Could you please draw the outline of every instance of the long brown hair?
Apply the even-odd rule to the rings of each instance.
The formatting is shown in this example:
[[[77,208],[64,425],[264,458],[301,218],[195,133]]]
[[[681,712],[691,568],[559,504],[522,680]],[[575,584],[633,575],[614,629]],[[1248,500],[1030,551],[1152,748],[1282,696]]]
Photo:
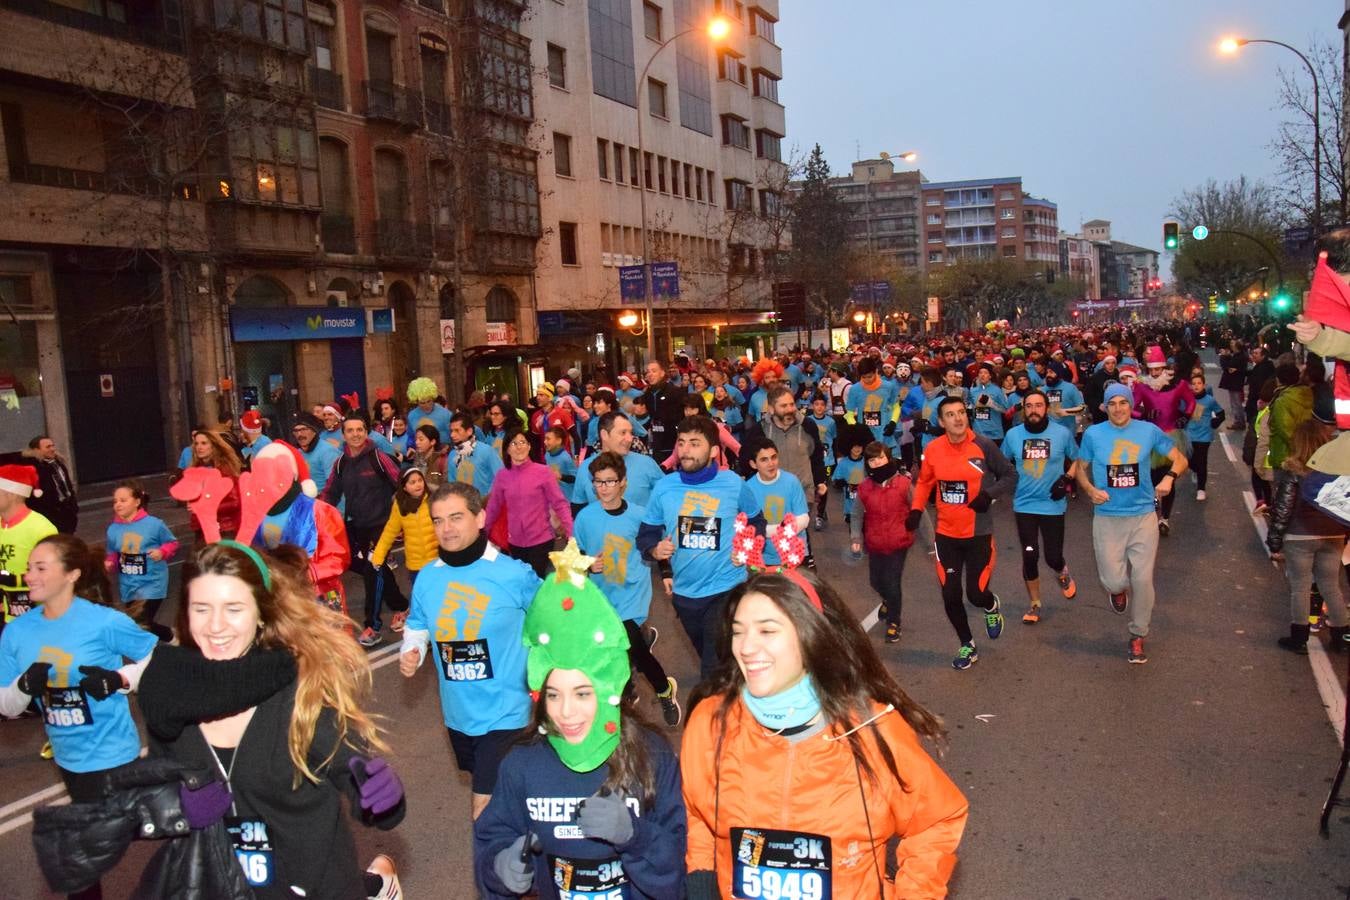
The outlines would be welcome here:
[[[34,546],[48,546],[52,548],[66,571],[78,570],[80,574],[74,586],[75,595],[97,604],[115,608],[102,554],[81,539],[72,535],[60,533],[41,538]]]
[[[267,564],[272,586],[268,588],[256,563],[241,550],[219,544],[206,544],[197,550],[184,573],[184,585],[199,575],[212,574],[236,577],[248,586],[258,608],[260,628],[257,643],[266,648],[286,648],[297,658],[299,675],[288,737],[289,756],[296,770],[295,787],[304,779],[318,784],[319,777],[314,771],[330,764],[341,742],[361,753],[386,750],[374,718],[362,708],[371,699],[372,675],[366,654],[347,632],[348,619],[315,600],[315,591],[307,576],[308,560],[301,549],[284,546],[271,553],[259,552]],[[326,707],[334,712],[338,740],[318,766],[311,768],[308,760],[318,718]],[[183,645],[195,647],[188,625],[186,590],[179,611],[179,634]]]
[[[224,474],[236,479],[242,471],[242,462],[234,450],[219,433],[205,429],[197,429],[192,432],[194,443],[197,436],[205,436],[211,444],[213,449],[209,463],[202,461],[193,450],[191,466],[201,466],[210,465]]]
[[[725,662],[694,691],[689,708],[704,699],[721,698],[713,719],[717,732],[716,757],[720,758],[728,713],[739,700],[745,679],[731,652],[732,623],[741,600],[749,593],[762,594],[782,610],[796,628],[805,670],[813,679],[826,725],[849,729],[875,716],[874,703],[890,704],[922,736],[935,741],[940,751],[945,734],[941,720],[907,695],[880,660],[869,638],[835,591],[806,572],[798,572],[818,593],[822,608],[817,610],[798,583],[777,572],[754,575],[729,596],[718,626],[717,644],[719,658]],[[893,755],[874,724],[849,732],[846,738],[858,767],[875,784],[878,778],[867,761],[861,735],[870,732],[888,769],[904,789],[908,790]]]
[[[610,770],[602,786],[613,792],[621,791],[628,796],[639,798],[644,811],[655,802],[655,769],[651,761],[649,742],[654,739],[664,742],[664,738],[639,710],[637,693],[631,682],[625,690],[620,710],[622,724],[619,743],[607,761]],[[558,734],[548,715],[546,705],[547,678],[533,707],[531,722],[520,738],[521,743],[535,743],[544,739],[547,734]],[[596,702],[604,702],[603,698],[598,698]]]
[[[1295,475],[1302,476],[1308,474],[1307,462],[1318,449],[1336,436],[1335,427],[1310,417],[1295,428],[1290,440],[1290,449],[1282,467]]]

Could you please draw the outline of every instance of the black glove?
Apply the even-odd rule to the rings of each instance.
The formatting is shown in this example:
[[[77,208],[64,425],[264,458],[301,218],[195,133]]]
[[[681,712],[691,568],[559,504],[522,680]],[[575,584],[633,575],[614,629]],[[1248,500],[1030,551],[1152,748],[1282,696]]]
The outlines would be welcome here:
[[[928,428],[928,424],[927,420],[921,417],[915,417],[912,421],[911,434],[915,436],[921,436],[927,432]]]
[[[1069,480],[1066,474],[1055,481],[1050,490],[1050,498],[1057,501],[1062,499],[1067,495],[1069,487]]]
[[[907,516],[905,523],[906,530],[911,532],[918,529],[922,519],[923,513],[923,509],[912,509]]]
[[[990,507],[993,498],[986,492],[981,490],[975,497],[968,502],[967,506],[978,513],[986,512]]]
[[[30,696],[36,696],[45,691],[52,663],[42,662],[35,662],[17,679],[16,686],[20,691]]]
[[[883,429],[883,436],[892,436],[897,428],[897,423],[893,420],[886,423]]]
[[[104,700],[126,686],[120,672],[95,666],[79,666],[79,672],[85,676],[79,683],[79,687],[88,695],[97,700]]]
[[[1220,409],[1215,412],[1211,418],[1211,428],[1217,428],[1225,421],[1226,415],[1225,411]]]

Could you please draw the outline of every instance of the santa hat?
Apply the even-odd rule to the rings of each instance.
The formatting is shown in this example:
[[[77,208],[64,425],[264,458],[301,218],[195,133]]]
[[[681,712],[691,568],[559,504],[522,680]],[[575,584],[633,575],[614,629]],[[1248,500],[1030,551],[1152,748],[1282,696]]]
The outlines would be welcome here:
[[[295,478],[300,484],[302,492],[308,497],[313,498],[318,496],[317,484],[312,480],[306,459],[299,449],[284,441],[273,441],[254,455],[255,460],[270,458],[277,458],[288,459],[291,463]]]
[[[2,465],[0,469],[0,490],[15,494],[25,498],[42,496],[42,492],[38,487],[39,482],[37,470],[31,466],[21,465]]]
[[[1148,346],[1145,353],[1145,363],[1148,368],[1157,367],[1166,365],[1166,359],[1160,346],[1156,345]]]
[[[263,420],[259,412],[255,409],[250,409],[243,414],[240,419],[240,426],[245,433],[251,435],[257,435],[261,433],[263,429]]]
[[[1327,264],[1327,253],[1321,252],[1315,269],[1308,298],[1304,305],[1304,316],[1330,328],[1350,332],[1350,285]],[[1350,374],[1345,360],[1336,359],[1333,377],[1334,405],[1337,426],[1343,430],[1350,429]]]

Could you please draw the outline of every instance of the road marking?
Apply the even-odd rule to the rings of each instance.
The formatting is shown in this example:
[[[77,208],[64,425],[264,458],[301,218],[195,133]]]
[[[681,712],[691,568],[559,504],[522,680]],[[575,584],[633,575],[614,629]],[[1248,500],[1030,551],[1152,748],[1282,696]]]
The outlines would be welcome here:
[[[32,793],[27,796],[0,808],[0,819],[7,817],[13,813],[34,805],[48,798],[65,792],[64,784],[58,783]]]
[[[1236,454],[1228,438],[1228,435],[1223,431],[1219,432],[1220,441],[1223,447],[1225,453],[1230,462],[1236,466],[1241,467],[1242,463]]]

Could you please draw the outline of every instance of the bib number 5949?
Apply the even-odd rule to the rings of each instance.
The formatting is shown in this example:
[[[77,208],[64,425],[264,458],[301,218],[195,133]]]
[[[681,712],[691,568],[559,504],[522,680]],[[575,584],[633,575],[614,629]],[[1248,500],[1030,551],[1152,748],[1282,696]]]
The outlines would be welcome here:
[[[747,866],[742,870],[739,896],[759,900],[821,900],[824,896],[824,879],[818,871],[785,870]]]

